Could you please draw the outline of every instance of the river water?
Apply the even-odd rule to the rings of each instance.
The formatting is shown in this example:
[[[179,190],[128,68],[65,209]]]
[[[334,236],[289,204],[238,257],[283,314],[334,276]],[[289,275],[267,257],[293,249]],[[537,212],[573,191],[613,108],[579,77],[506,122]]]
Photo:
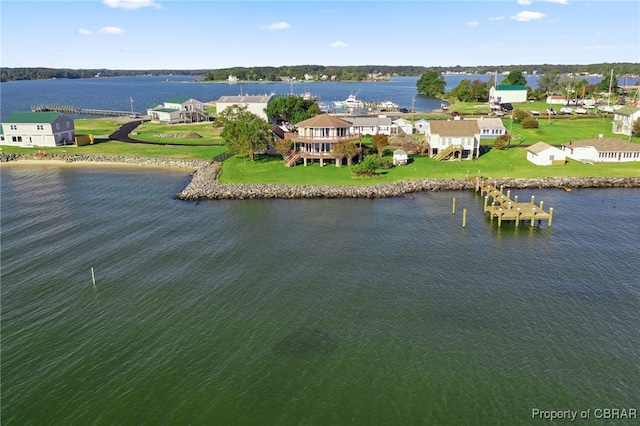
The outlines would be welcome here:
[[[471,192],[424,192],[391,199],[263,200],[184,202],[172,198],[189,180],[188,172],[138,168],[2,165],[1,176],[2,425],[103,424],[209,424],[242,425],[303,424],[313,425],[522,424],[532,422],[532,409],[585,411],[609,408],[640,408],[640,281],[639,189],[516,190],[522,200],[533,195],[555,211],[553,226],[498,226],[482,215],[482,201]],[[461,227],[461,210],[468,209],[467,228]],[[457,213],[452,215],[452,197],[456,197]]]

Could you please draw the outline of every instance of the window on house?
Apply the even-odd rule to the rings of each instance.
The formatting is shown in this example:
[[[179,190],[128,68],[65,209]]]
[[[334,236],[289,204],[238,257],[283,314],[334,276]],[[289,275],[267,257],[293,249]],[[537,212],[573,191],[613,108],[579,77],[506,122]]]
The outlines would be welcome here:
[[[13,130],[17,130],[17,125],[10,125],[10,129]]]
[[[44,130],[44,126],[40,124],[36,126],[37,130]]]
[[[22,137],[20,136],[13,136],[12,139],[12,141],[17,143],[22,142]]]
[[[59,131],[60,130],[60,126],[59,123],[56,123],[56,130]]]

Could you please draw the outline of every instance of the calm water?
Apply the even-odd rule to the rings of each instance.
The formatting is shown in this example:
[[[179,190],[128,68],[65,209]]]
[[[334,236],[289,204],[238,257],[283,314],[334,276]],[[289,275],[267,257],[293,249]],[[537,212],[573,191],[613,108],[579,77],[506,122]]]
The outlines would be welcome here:
[[[194,77],[186,76],[151,76],[149,77],[128,77],[58,80],[17,81],[0,83],[0,92],[2,99],[0,103],[2,121],[14,111],[30,111],[32,106],[47,104],[73,105],[80,108],[130,111],[132,107],[129,99],[134,98],[133,110],[146,114],[146,109],[157,105],[173,97],[183,97],[194,98],[205,102],[218,100],[220,96],[246,94],[257,95],[274,93],[278,95],[284,95],[292,93],[300,95],[307,91],[319,96],[320,102],[330,105],[334,101],[343,101],[351,94],[358,94],[358,98],[366,102],[393,101],[401,107],[418,111],[439,109],[442,101],[415,94],[417,77],[397,77],[388,82],[335,82],[297,83],[292,85],[288,83],[250,83],[246,84],[206,83],[196,83]],[[493,75],[446,75],[445,79],[447,83],[446,91],[450,91],[464,78],[488,81]],[[529,76],[529,86],[536,88],[538,78],[535,76]],[[588,78],[594,84],[603,78]],[[629,79],[628,84],[634,84],[636,80]],[[499,76],[498,81],[502,80],[504,76]]]
[[[322,425],[511,424],[530,423],[532,409],[640,408],[640,275],[638,210],[640,190],[517,190],[520,199],[534,196],[556,211],[553,227],[498,227],[481,215],[482,201],[471,192],[431,192],[384,200],[270,200],[202,202],[197,205],[172,199],[189,179],[188,173],[138,169],[2,166],[1,172],[2,290],[2,421],[4,425],[99,424],[299,424]],[[461,209],[469,209],[468,227],[461,229]],[[450,214],[454,195],[459,214]],[[98,285],[92,286],[91,267]]]

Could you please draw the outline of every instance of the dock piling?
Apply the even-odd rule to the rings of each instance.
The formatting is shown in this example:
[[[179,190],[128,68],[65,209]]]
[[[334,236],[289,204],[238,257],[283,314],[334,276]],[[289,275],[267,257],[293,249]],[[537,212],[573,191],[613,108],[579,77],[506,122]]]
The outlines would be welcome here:
[[[467,213],[467,209],[463,209],[463,213],[462,226],[464,228],[466,228]]]

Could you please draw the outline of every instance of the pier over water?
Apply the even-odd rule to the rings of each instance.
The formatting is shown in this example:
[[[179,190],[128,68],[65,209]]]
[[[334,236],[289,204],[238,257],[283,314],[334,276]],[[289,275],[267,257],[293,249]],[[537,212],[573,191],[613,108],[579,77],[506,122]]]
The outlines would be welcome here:
[[[107,110],[78,108],[74,106],[66,105],[38,105],[31,107],[32,112],[58,112],[67,114],[88,115],[111,117],[134,115],[142,115],[133,111],[127,111]]]
[[[512,200],[510,189],[505,194],[503,184],[498,188],[493,184],[476,177],[475,182],[475,191],[484,197],[484,212],[489,214],[492,221],[495,217],[498,222],[498,227],[501,227],[503,221],[514,221],[517,228],[521,221],[529,221],[530,227],[533,227],[537,219],[538,223],[546,219],[549,227],[552,225],[553,213],[553,208],[550,208],[548,212],[544,210],[544,204],[541,200],[538,206],[535,203],[535,196],[531,196],[530,202],[519,202],[517,194]]]

